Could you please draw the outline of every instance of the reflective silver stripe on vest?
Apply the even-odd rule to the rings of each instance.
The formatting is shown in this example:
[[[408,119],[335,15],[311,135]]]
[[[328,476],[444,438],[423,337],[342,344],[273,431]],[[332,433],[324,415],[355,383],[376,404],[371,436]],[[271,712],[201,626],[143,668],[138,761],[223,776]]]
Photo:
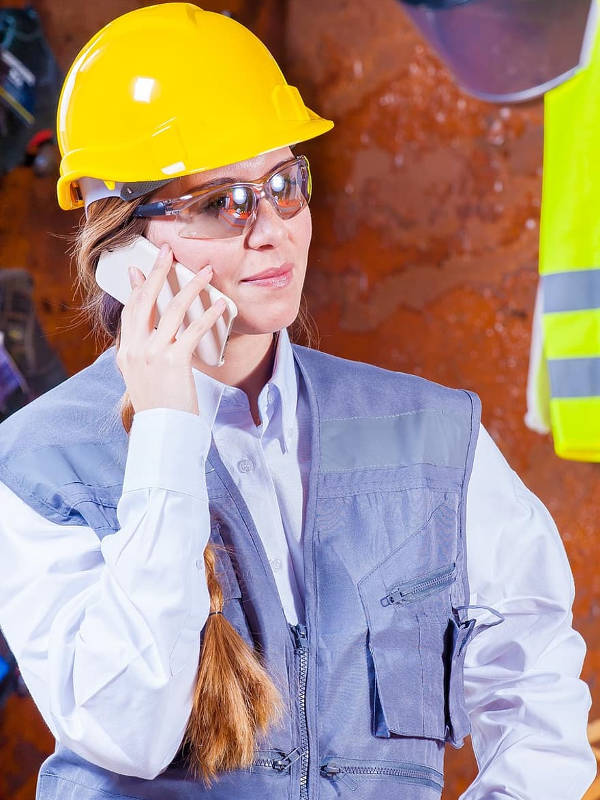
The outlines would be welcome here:
[[[600,395],[600,357],[584,358],[554,359],[548,360],[548,365],[552,398],[594,397]]]
[[[600,270],[595,268],[547,275],[542,275],[543,307],[544,313],[585,310],[600,308]]]
[[[466,429],[463,418],[453,414],[431,409],[425,409],[413,412],[385,417],[335,419],[323,420],[321,424],[321,463],[323,472],[330,472],[375,467],[394,467],[427,462],[442,466],[464,468],[464,455],[467,450],[470,431]]]

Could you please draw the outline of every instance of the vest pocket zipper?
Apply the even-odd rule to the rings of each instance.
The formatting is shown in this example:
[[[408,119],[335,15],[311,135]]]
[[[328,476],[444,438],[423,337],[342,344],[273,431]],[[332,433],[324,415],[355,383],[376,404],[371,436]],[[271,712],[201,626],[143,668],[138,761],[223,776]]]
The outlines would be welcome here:
[[[418,579],[397,585],[388,592],[380,601],[382,606],[386,606],[396,604],[409,603],[418,600],[447,586],[454,582],[456,575],[456,564],[453,562],[452,564],[428,575]]]
[[[359,784],[354,775],[361,775],[386,776],[398,778],[407,782],[418,783],[439,791],[443,789],[443,776],[435,770],[421,765],[409,763],[404,764],[388,762],[363,762],[349,761],[333,758],[326,761],[320,768],[321,774],[333,780],[342,780],[353,792],[357,789]]]
[[[286,770],[301,756],[302,750],[298,747],[286,754],[282,751],[277,751],[279,756],[275,757],[267,756],[266,753],[273,753],[273,751],[261,751],[265,753],[261,758],[260,751],[257,758],[254,760],[250,769],[254,767],[265,767],[274,769],[281,772]]]

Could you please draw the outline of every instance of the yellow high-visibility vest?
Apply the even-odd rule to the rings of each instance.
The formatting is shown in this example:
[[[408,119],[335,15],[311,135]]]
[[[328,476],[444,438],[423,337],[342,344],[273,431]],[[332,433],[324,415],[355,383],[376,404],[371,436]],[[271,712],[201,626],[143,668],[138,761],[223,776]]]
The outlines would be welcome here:
[[[599,26],[588,65],[573,78],[545,94],[544,165],[540,238],[540,275],[543,309],[544,354],[548,371],[550,394],[550,418],[556,453],[563,458],[587,461],[600,461],[600,30]]]

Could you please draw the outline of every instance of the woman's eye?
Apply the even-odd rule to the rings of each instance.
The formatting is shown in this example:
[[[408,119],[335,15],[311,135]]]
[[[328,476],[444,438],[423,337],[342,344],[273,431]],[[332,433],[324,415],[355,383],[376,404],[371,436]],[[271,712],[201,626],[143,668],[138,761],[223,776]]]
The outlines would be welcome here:
[[[201,211],[211,213],[217,212],[228,209],[228,200],[227,195],[221,195],[213,198],[204,204],[201,208]]]

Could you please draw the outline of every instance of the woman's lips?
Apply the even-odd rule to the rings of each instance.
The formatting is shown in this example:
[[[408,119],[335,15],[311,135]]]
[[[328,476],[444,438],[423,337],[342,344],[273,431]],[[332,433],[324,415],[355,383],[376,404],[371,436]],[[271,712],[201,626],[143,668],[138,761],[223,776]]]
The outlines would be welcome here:
[[[293,264],[289,262],[285,262],[278,270],[268,271],[272,273],[266,277],[248,278],[241,281],[244,283],[257,286],[283,287],[288,285],[291,281],[293,270]]]

